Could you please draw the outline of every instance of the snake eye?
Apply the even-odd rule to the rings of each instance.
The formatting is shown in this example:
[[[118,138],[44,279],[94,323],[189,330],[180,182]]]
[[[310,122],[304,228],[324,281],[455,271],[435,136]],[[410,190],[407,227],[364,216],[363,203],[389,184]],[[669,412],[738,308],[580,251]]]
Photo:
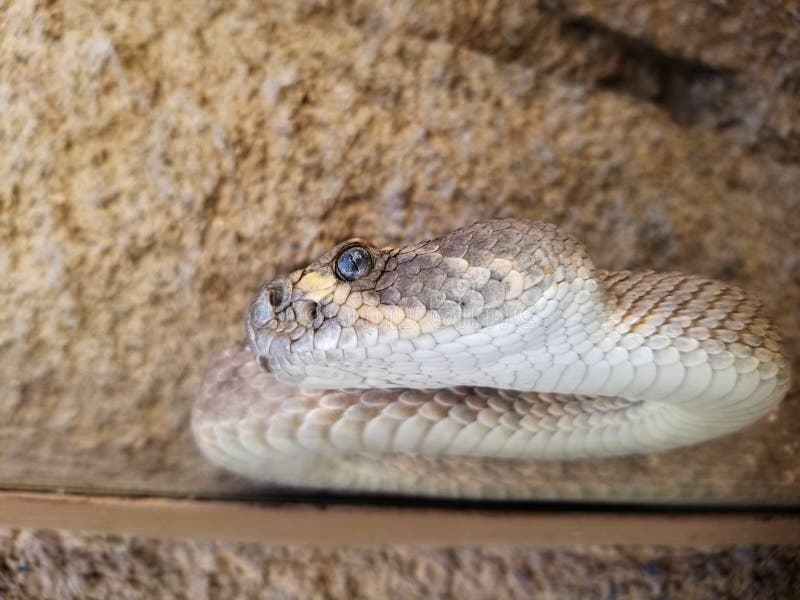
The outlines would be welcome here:
[[[335,260],[335,273],[338,278],[345,281],[354,281],[362,277],[370,272],[373,266],[373,259],[372,254],[369,249],[361,245],[355,245],[344,248],[338,255]]]

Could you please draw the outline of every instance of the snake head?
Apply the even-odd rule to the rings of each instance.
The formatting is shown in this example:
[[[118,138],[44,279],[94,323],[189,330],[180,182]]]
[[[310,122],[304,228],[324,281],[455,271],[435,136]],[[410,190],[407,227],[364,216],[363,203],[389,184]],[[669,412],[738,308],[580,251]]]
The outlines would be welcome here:
[[[542,296],[548,288],[588,274],[591,266],[581,246],[551,226],[507,219],[476,224],[436,239],[400,248],[381,247],[357,237],[338,244],[307,267],[265,283],[252,303],[245,322],[250,349],[262,366],[284,381],[317,387],[356,387],[401,385],[418,376],[423,384],[428,371],[454,359],[461,342],[484,345],[472,352],[473,359],[458,359],[458,369],[470,369],[479,353],[485,362],[499,358],[498,345],[506,345],[502,352],[513,353],[522,338],[521,320],[536,329],[540,326],[530,311],[550,301]],[[502,326],[516,327],[516,333],[504,335]]]
[[[359,318],[359,309],[366,306],[377,307],[380,301],[376,286],[387,260],[398,252],[390,248],[380,249],[374,244],[361,238],[352,238],[339,244],[313,261],[308,267],[274,279],[263,286],[251,304],[246,320],[246,333],[251,351],[266,370],[283,374],[285,379],[293,379],[288,375],[298,370],[293,367],[298,356],[315,355],[319,358],[329,351],[357,344],[354,327]]]

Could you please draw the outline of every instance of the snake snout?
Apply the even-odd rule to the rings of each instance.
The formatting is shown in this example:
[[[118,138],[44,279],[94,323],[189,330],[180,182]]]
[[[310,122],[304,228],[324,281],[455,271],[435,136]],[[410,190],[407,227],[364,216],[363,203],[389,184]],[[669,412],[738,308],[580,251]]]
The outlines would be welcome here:
[[[251,305],[249,313],[249,321],[257,329],[263,328],[282,311],[290,304],[292,288],[291,282],[285,278],[278,278],[263,287]]]

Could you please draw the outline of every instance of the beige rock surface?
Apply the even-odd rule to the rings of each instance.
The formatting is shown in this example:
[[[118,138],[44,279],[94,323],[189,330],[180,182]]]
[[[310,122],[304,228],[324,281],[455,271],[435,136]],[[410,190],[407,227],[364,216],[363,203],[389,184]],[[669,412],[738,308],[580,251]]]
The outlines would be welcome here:
[[[0,337],[0,483],[11,485],[209,493],[240,489],[242,484],[217,473],[196,454],[187,430],[189,408],[211,351],[241,335],[242,313],[262,280],[303,263],[341,238],[356,234],[389,244],[418,240],[490,216],[516,216],[554,221],[586,242],[596,263],[607,268],[678,269],[730,280],[760,294],[783,330],[790,354],[800,357],[800,197],[798,13],[790,4],[713,3],[689,10],[664,0],[652,3],[541,2],[536,9],[515,1],[465,8],[460,3],[172,3],[8,2],[3,6],[0,41]],[[610,465],[602,475],[592,465],[533,468],[535,494],[648,500],[781,503],[798,501],[799,399],[794,393],[770,422],[709,448]]]
[[[799,549],[762,546],[747,548],[649,548],[589,546],[566,549],[520,548],[387,548],[319,549],[295,547],[272,548],[251,544],[164,541],[116,536],[84,536],[55,532],[23,532],[0,529],[0,595],[6,599],[183,598],[198,600],[225,598],[302,599],[358,598],[363,599],[456,598],[460,599],[597,598],[639,599],[644,598],[789,598],[800,584]]]

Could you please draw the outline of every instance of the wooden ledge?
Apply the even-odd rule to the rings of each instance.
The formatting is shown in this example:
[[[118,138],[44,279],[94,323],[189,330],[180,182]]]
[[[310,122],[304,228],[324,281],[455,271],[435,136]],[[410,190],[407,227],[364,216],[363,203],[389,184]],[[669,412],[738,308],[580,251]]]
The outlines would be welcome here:
[[[657,514],[573,512],[499,511],[337,506],[315,507],[304,505],[278,506],[241,502],[75,495],[26,492],[0,492],[0,526],[76,530],[101,533],[126,534],[163,538],[193,538],[264,542],[272,544],[361,546],[394,544],[427,545],[513,544],[524,545],[620,544],[673,545],[800,544],[800,514],[749,514],[745,513]]]

